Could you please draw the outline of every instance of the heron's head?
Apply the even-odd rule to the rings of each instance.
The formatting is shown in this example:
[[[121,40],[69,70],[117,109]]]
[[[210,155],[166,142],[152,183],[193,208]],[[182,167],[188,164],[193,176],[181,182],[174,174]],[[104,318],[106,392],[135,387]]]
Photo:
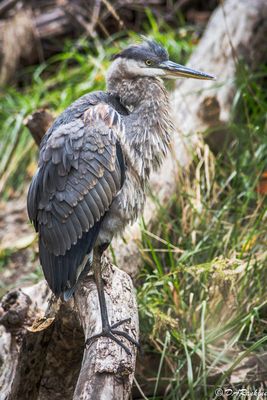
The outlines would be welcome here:
[[[126,77],[133,78],[138,76],[151,77],[159,77],[169,79],[173,79],[183,77],[206,80],[215,79],[212,75],[186,67],[171,61],[167,52],[166,49],[156,42],[151,40],[145,39],[143,43],[136,45],[131,45],[113,57],[113,63],[111,67],[112,75],[116,75],[116,71],[120,74],[122,74]]]

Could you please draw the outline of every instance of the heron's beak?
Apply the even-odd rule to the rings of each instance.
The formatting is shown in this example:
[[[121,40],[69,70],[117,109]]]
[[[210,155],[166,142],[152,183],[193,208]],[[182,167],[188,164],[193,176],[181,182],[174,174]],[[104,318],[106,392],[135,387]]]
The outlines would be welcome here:
[[[211,80],[216,79],[215,76],[207,74],[203,72],[192,69],[173,62],[168,60],[161,63],[158,67],[164,70],[166,79],[167,78],[173,78],[184,77],[198,79],[207,80]]]

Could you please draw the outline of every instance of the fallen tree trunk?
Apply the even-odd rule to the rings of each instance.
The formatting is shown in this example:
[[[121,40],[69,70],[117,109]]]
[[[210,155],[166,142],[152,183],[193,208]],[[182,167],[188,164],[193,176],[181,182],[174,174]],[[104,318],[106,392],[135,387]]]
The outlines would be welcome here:
[[[135,369],[136,348],[125,339],[121,339],[124,343],[131,351],[132,355],[127,355],[125,351],[113,341],[107,338],[101,338],[85,349],[80,372],[73,399],[78,400],[100,399],[105,400],[113,399],[124,400],[130,397]],[[131,321],[123,326],[132,337],[138,340],[139,332],[137,306],[131,279],[126,273],[120,270],[105,260],[102,270],[103,270],[102,276],[106,284],[106,299],[110,324],[112,324],[130,317]],[[101,331],[101,320],[98,303],[96,287],[92,280],[92,277],[88,277],[82,285],[75,295],[75,305],[86,339]]]
[[[81,34],[85,36],[94,37],[99,33],[107,37],[121,29],[130,28],[138,32],[146,18],[145,10],[148,8],[156,15],[164,16],[165,21],[176,24],[174,15],[176,10],[186,10],[190,7],[194,7],[189,14],[189,20],[197,20],[201,23],[205,22],[210,12],[212,1],[202,0],[202,5],[199,0],[183,1],[171,6],[168,1],[161,1],[147,0],[142,3],[138,0],[129,2],[119,0],[113,1],[87,0],[3,0],[0,5],[0,84],[5,84],[13,78],[20,65],[30,65],[43,60],[60,51],[62,47],[62,41],[66,38],[78,38]]]
[[[92,275],[89,275],[78,289],[73,300],[67,303],[51,302],[51,293],[44,281],[29,288],[15,290],[4,296],[0,305],[0,398],[7,400],[39,400],[58,399],[73,400],[106,399],[123,400],[129,398],[131,390],[135,368],[136,350],[133,345],[126,341],[124,343],[131,351],[131,355],[127,355],[125,351],[115,343],[106,338],[100,338],[88,347],[84,347],[85,339],[99,332],[101,328],[101,319],[96,289]],[[122,329],[138,341],[138,318],[137,307],[132,282],[128,275],[111,264],[108,260],[104,258],[102,264],[108,312],[111,323],[130,317],[131,321],[124,324]]]

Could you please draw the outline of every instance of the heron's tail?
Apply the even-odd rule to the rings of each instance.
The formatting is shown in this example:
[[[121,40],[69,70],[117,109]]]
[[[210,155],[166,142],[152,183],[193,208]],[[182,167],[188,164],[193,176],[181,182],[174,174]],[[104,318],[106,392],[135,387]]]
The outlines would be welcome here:
[[[78,282],[78,281],[82,280],[82,278],[86,276],[90,269],[92,265],[93,261],[93,250],[91,250],[91,251],[85,258],[82,264],[78,267],[77,271],[77,275],[76,282],[73,286],[63,291],[63,300],[66,301],[70,300],[70,299],[73,295],[76,289]],[[70,284],[69,282],[66,284]]]

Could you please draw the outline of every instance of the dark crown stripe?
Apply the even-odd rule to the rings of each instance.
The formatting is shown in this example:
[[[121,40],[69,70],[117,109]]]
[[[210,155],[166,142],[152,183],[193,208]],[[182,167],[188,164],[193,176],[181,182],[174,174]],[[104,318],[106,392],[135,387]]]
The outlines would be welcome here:
[[[144,61],[147,59],[151,59],[155,61],[161,62],[169,59],[168,54],[166,50],[162,46],[156,42],[152,40],[147,40],[139,45],[132,45],[112,57],[113,60],[119,58],[124,58],[137,60]]]

